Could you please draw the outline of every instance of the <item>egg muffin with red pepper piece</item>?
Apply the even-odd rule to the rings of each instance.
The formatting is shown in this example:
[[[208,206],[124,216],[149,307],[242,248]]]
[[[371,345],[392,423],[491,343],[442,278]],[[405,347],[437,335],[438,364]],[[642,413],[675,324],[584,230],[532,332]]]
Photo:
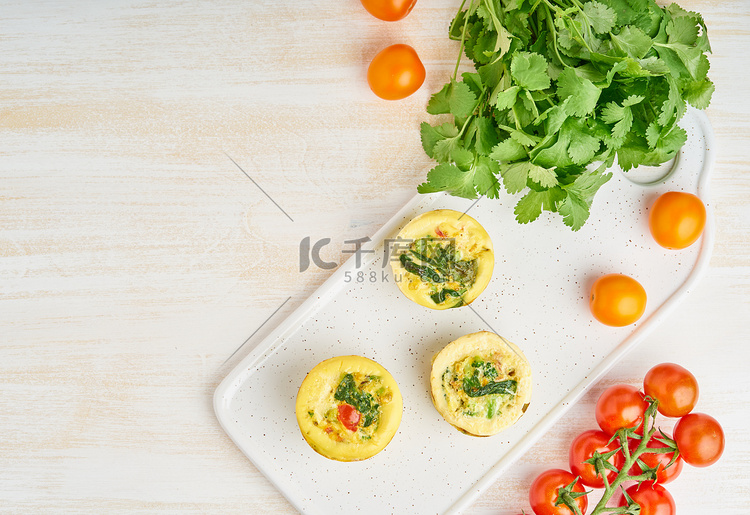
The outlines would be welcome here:
[[[430,377],[431,397],[436,408],[446,421],[464,433],[474,436],[491,436],[514,424],[526,410],[530,402],[532,389],[531,370],[529,363],[519,347],[495,333],[483,331],[463,336],[450,343],[434,356]]]
[[[328,458],[340,461],[356,461],[370,458],[385,448],[397,431],[402,417],[403,401],[398,385],[389,372],[377,362],[361,356],[341,356],[328,359],[318,364],[307,374],[300,387],[296,401],[296,417],[304,439],[315,451]]]
[[[400,231],[392,249],[391,265],[393,269],[395,282],[406,297],[423,306],[439,310],[454,308],[471,304],[487,286],[491,278],[494,266],[494,256],[493,245],[487,232],[475,219],[463,213],[447,209],[440,209],[421,214],[412,220]]]

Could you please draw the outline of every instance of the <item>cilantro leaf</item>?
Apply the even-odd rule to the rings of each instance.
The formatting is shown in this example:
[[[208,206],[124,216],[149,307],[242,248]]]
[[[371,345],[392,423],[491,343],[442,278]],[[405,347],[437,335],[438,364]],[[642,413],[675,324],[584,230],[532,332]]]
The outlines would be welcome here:
[[[514,52],[511,64],[511,74],[519,86],[531,91],[546,89],[550,87],[550,78],[547,72],[547,62],[545,58],[539,54],[527,52]]]
[[[571,139],[570,131],[561,129],[557,134],[549,138],[551,142],[549,146],[542,148],[537,146],[530,154],[534,163],[543,167],[551,168],[558,166],[568,166],[573,164],[569,156],[568,151]]]
[[[579,230],[585,223],[589,216],[589,207],[585,200],[575,194],[568,193],[563,201],[558,204],[558,211],[563,217],[564,223],[570,227],[574,231]]]
[[[699,80],[701,76],[700,70],[704,67],[703,61],[705,57],[700,49],[692,46],[681,43],[670,43],[664,47],[674,52],[683,64],[692,78],[695,80]]]
[[[573,164],[581,165],[590,163],[600,146],[600,138],[594,135],[589,127],[579,119],[568,118],[562,125],[553,144],[545,148],[537,148],[531,154],[535,163],[544,167],[567,166]]]
[[[569,194],[574,193],[585,199],[590,206],[591,200],[600,187],[606,183],[612,177],[612,173],[601,173],[595,170],[593,171],[587,171],[578,176],[573,183],[565,187],[566,190]]]
[[[459,168],[465,168],[473,160],[473,154],[468,150],[462,147],[462,143],[460,139],[456,138],[447,138],[436,143],[433,152],[433,158],[440,163],[448,163],[455,162]]]
[[[439,126],[432,126],[426,122],[422,122],[420,126],[421,139],[423,148],[429,157],[435,158],[434,151],[435,146],[438,142],[448,138],[455,138],[458,134],[458,129],[452,122],[447,122]]]
[[[558,180],[554,169],[550,169],[535,165],[533,165],[529,168],[528,175],[529,179],[546,189],[550,188],[558,184]]]
[[[633,26],[626,26],[617,34],[612,34],[610,37],[613,45],[625,55],[636,59],[640,59],[644,57],[652,47],[652,39],[642,30]]]
[[[498,183],[495,175],[499,168],[498,164],[487,157],[479,160],[465,171],[452,164],[440,164],[427,173],[427,181],[418,186],[418,193],[432,193],[440,191],[447,191],[453,195],[465,198],[474,199],[481,195],[485,195],[491,198],[496,198],[498,194]]]
[[[596,33],[602,34],[609,33],[615,25],[617,16],[614,10],[608,6],[597,1],[591,1],[584,4],[582,11],[587,21]]]
[[[427,112],[434,115],[441,114],[452,114],[458,118],[464,118],[468,116],[473,112],[477,99],[467,84],[463,82],[452,81],[448,83],[438,92],[433,95],[428,103]]]
[[[696,20],[685,16],[672,18],[672,20],[666,24],[666,32],[669,37],[669,42],[674,43],[678,42],[687,45],[694,45],[698,37],[699,32]]]
[[[594,171],[581,174],[572,184],[563,187],[567,194],[566,198],[558,204],[558,211],[563,217],[564,223],[569,226],[575,231],[579,230],[584,224],[590,215],[589,211],[594,195],[598,189],[611,178],[612,174],[600,174]]]
[[[490,88],[495,88],[500,82],[504,75],[505,67],[503,60],[498,60],[476,68],[477,72],[480,76],[483,84]]]
[[[501,167],[501,172],[503,183],[507,191],[512,194],[517,193],[524,189],[527,185],[529,173],[532,163],[528,161],[521,161],[519,162],[505,165]]]
[[[616,141],[620,141],[624,138],[627,133],[631,129],[633,122],[633,117],[632,110],[626,108],[623,113],[623,117],[618,121],[614,125],[612,129],[612,138]]]
[[[497,178],[500,168],[499,164],[490,158],[485,156],[479,156],[475,164],[470,171],[474,176],[474,180],[478,193],[489,198],[499,198],[500,183]]]
[[[592,81],[578,76],[573,68],[567,68],[558,76],[558,96],[561,101],[568,100],[566,107],[566,112],[571,115],[576,116],[585,116],[593,112],[597,104],[601,91]]]
[[[478,154],[487,155],[491,152],[493,147],[498,143],[498,136],[493,124],[489,118],[478,116],[473,119],[469,126],[467,133],[467,139],[472,141],[474,148]]]
[[[588,164],[594,157],[598,151],[601,145],[601,140],[587,132],[582,130],[578,130],[571,133],[570,143],[568,147],[568,154],[573,163],[580,165]]]
[[[631,96],[620,105],[614,102],[609,102],[602,110],[602,120],[606,123],[615,125],[612,128],[612,138],[616,141],[622,141],[630,130],[633,123],[633,113],[628,101],[638,103]]]
[[[490,154],[490,157],[501,163],[507,163],[526,158],[528,154],[527,153],[524,146],[511,138],[507,138],[496,145],[492,150]]]
[[[623,100],[622,105],[625,107],[630,107],[640,103],[644,101],[645,97],[641,95],[629,95],[628,97]]]
[[[705,80],[691,82],[686,85],[683,93],[686,101],[696,108],[701,109],[707,108],[710,103],[711,98],[715,88],[714,84],[709,79],[703,79]]]
[[[499,109],[511,109],[516,102],[518,94],[520,90],[520,86],[513,86],[501,91],[494,91],[490,99],[490,105],[494,105]]]
[[[656,122],[651,122],[648,126],[646,130],[645,136],[649,146],[653,150],[656,146],[658,141],[661,136],[661,129]]]
[[[678,126],[674,126],[667,134],[662,136],[661,140],[657,144],[655,151],[662,154],[664,156],[662,162],[672,158],[679,150],[683,146],[687,139],[687,134],[685,130]]]
[[[556,211],[557,202],[563,200],[566,196],[563,190],[559,186],[551,189],[543,191],[529,190],[519,201],[514,209],[514,213],[518,222],[522,224],[532,222],[538,218],[543,210],[550,211]]]
[[[539,120],[541,121],[545,121],[545,129],[548,134],[553,134],[559,131],[565,121],[568,119],[569,115],[566,111],[567,105],[567,100],[561,104],[553,106],[540,115]]]
[[[451,164],[440,164],[428,172],[427,178],[427,182],[418,185],[418,193],[432,193],[442,191],[447,191],[454,195],[466,198],[476,198],[476,191],[472,181],[472,176],[461,170],[456,166]]]
[[[510,133],[510,137],[517,142],[525,147],[529,147],[535,145],[539,140],[521,130],[512,130]]]

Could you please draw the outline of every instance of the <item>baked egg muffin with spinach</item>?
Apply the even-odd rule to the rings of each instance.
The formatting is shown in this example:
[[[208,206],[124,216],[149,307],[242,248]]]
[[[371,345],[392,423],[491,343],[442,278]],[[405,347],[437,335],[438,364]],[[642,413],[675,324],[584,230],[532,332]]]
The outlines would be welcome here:
[[[530,402],[532,387],[531,368],[521,349],[514,344],[494,333],[483,331],[463,336],[450,343],[434,357],[430,377],[431,397],[436,408],[446,421],[464,433],[474,436],[491,436],[514,424],[526,410]]]
[[[340,461],[356,461],[370,458],[385,448],[397,431],[402,417],[403,401],[398,385],[389,372],[377,362],[361,356],[341,356],[328,359],[318,364],[307,374],[300,387],[296,401],[296,417],[304,439],[315,451],[328,458]]]
[[[475,219],[463,213],[447,209],[440,209],[421,214],[409,222],[400,232],[395,240],[391,260],[395,282],[406,297],[423,306],[439,310],[458,307],[469,304],[485,289],[491,278],[494,266],[494,255],[492,243],[487,232]]]

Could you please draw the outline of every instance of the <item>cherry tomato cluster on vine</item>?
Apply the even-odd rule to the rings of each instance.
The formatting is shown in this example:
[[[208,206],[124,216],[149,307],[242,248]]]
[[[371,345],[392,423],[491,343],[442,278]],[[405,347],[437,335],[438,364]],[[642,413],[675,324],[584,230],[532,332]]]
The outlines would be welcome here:
[[[424,82],[426,74],[424,66],[414,48],[405,44],[394,44],[380,51],[372,60],[368,68],[367,75],[368,85],[375,95],[386,100],[398,100],[408,97],[419,89]],[[415,5],[417,0],[361,0],[362,4],[367,11],[378,19],[391,22],[401,20],[409,14]]]
[[[599,429],[586,430],[572,441],[569,451],[569,471],[560,469],[548,470],[539,475],[530,487],[529,500],[535,515],[558,515],[585,514],[588,507],[585,488],[605,488],[604,494],[590,515],[596,515],[607,512],[606,504],[623,507],[633,503],[640,505],[640,515],[676,515],[675,500],[664,486],[678,477],[685,463],[697,467],[704,467],[715,463],[723,453],[725,438],[720,424],[710,415],[692,412],[700,396],[696,377],[683,367],[673,363],[662,363],[651,368],[644,377],[643,391],[631,385],[621,384],[608,387],[596,402],[595,415]],[[679,419],[673,428],[673,436],[655,427],[656,410],[663,416]],[[625,489],[624,482],[637,482]]]
[[[689,193],[672,191],[662,194],[652,205],[649,212],[649,227],[654,240],[663,247],[670,249],[683,249],[693,244],[703,232],[706,220],[706,208],[698,196]],[[594,318],[606,325],[620,327],[632,324],[639,320],[645,311],[647,299],[646,291],[640,283],[631,277],[621,274],[607,274],[597,279],[593,285],[589,297],[589,307]]]

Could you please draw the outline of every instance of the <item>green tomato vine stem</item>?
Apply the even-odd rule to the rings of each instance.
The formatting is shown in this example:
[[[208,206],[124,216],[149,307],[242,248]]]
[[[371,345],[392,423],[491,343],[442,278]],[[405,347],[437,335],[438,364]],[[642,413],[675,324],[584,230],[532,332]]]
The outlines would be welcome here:
[[[637,427],[619,429],[614,437],[620,442],[620,448],[614,452],[621,451],[625,459],[623,464],[614,480],[610,483],[607,478],[606,470],[601,472],[604,478],[604,494],[593,510],[589,515],[598,515],[606,513],[613,514],[627,514],[632,513],[633,501],[626,507],[607,507],[606,505],[611,498],[620,488],[622,484],[628,481],[635,481],[640,484],[645,481],[655,480],[657,469],[647,468],[640,474],[632,476],[629,472],[641,455],[648,453],[665,453],[674,452],[675,456],[669,466],[673,464],[678,454],[676,447],[668,447],[652,448],[647,446],[657,431],[655,422],[658,405],[658,400],[647,397],[649,405],[645,413],[643,424],[644,432],[637,447],[631,452],[629,445],[629,438],[639,437],[636,432]],[[573,512],[578,514],[577,506]],[[574,507],[568,504],[569,508]]]

